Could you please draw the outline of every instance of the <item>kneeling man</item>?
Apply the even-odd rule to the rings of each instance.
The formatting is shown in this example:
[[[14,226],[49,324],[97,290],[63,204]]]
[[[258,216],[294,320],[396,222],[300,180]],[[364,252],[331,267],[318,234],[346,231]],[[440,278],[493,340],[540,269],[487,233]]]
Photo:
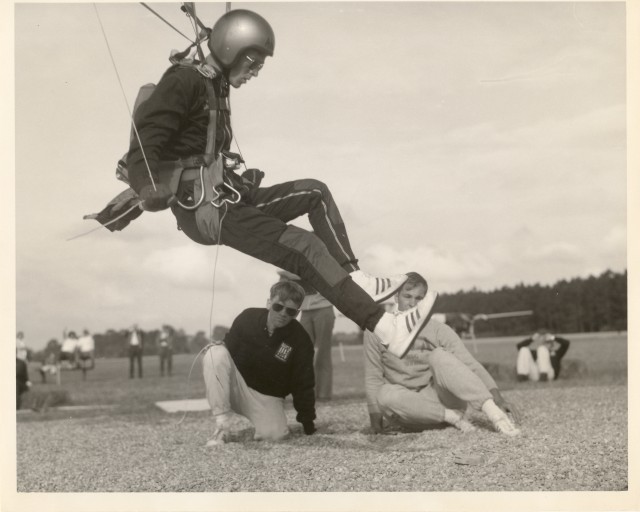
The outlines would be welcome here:
[[[203,372],[207,396],[215,421],[215,432],[207,447],[223,444],[229,432],[229,425],[232,411],[249,419],[255,428],[255,440],[280,440],[287,436],[289,431],[284,410],[284,398],[291,393],[297,414],[296,419],[302,424],[305,434],[310,435],[315,432],[315,401],[313,359],[314,347],[304,328],[295,320],[305,295],[304,288],[293,282],[282,280],[271,287],[267,308],[249,308],[242,312],[234,321],[223,342],[214,342],[206,351],[203,357]]]
[[[365,331],[364,339],[366,394],[372,429],[374,433],[384,433],[383,417],[393,423],[414,429],[423,429],[432,425],[448,423],[465,432],[475,430],[475,426],[465,419],[465,412],[468,405],[483,412],[497,431],[510,437],[521,434],[506,413],[512,413],[517,421],[517,411],[502,396],[494,380],[486,370],[467,350],[456,333],[449,326],[432,318],[428,322],[402,359],[390,352],[375,335]],[[427,291],[427,282],[421,275],[411,272],[395,298],[397,312],[408,310],[424,297]]]

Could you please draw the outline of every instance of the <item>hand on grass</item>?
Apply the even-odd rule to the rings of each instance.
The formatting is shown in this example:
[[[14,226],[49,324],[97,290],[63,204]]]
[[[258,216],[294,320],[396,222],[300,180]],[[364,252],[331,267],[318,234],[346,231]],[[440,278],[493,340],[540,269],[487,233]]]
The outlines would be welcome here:
[[[370,413],[370,422],[372,434],[383,434],[383,415],[380,413]]]
[[[520,423],[521,419],[521,415],[517,407],[513,404],[505,400],[498,389],[494,389],[490,391],[497,406],[501,409],[506,413],[511,415],[516,423]]]

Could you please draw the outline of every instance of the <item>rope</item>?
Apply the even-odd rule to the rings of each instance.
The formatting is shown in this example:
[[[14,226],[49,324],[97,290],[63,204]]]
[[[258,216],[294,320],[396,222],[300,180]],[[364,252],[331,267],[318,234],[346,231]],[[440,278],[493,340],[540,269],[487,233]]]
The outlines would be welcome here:
[[[126,95],[111,49],[97,6],[94,2],[93,4],[96,14],[112,63],[124,100],[127,107],[134,131],[142,153],[154,190],[158,190],[157,189],[141,140],[136,126],[134,120],[132,111],[126,97]]]
[[[175,31],[185,38],[186,39],[193,44],[194,43],[189,37],[184,34],[159,14],[151,8],[145,3],[141,2],[141,5],[150,11]]]
[[[218,227],[218,238],[215,257],[212,284],[212,297],[210,313],[209,326],[210,337],[213,341],[213,331],[212,322],[214,305],[215,295],[215,282],[219,251],[222,232],[221,232],[223,220],[227,213],[228,208],[228,204],[225,202],[225,211],[220,219]],[[187,396],[190,383],[191,374],[196,362],[200,356],[202,354],[211,347],[215,343],[209,343],[197,354],[192,363],[187,380]],[[185,410],[182,418],[178,421],[177,425],[180,425],[186,417],[187,411]]]

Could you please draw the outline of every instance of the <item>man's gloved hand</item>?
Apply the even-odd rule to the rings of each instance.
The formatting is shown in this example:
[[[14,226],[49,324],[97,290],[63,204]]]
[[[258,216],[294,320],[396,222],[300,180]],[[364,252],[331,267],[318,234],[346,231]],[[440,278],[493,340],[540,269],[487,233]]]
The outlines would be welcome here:
[[[313,421],[302,423],[304,432],[307,435],[312,435],[316,430],[315,426]]]
[[[250,188],[255,188],[259,186],[266,173],[258,169],[252,168],[245,170],[242,174],[243,181],[250,183]]]
[[[373,434],[383,434],[383,415],[380,413],[370,413],[370,421],[371,429]]]
[[[159,183],[154,190],[153,185],[147,185],[142,188],[139,195],[140,198],[143,202],[143,209],[150,212],[160,211],[168,208],[177,202],[177,198],[166,184]]]

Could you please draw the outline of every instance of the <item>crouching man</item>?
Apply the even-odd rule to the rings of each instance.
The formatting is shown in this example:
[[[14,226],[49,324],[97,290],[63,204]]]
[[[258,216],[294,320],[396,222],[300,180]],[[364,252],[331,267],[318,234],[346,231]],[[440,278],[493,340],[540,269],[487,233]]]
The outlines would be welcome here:
[[[418,430],[439,424],[448,423],[465,432],[476,430],[475,426],[464,417],[468,405],[483,412],[497,431],[508,436],[516,436],[520,433],[507,414],[511,412],[517,421],[518,412],[502,396],[494,380],[486,370],[467,350],[457,335],[449,326],[432,318],[418,335],[416,340],[401,359],[389,352],[376,336],[366,331],[364,337],[365,367],[365,387],[371,426],[374,433],[384,433],[383,417],[390,426],[395,425]],[[411,308],[424,297],[427,291],[427,282],[421,275],[411,272],[395,298],[395,311],[401,312]]]
[[[313,359],[314,347],[304,328],[295,320],[305,295],[304,289],[298,284],[288,281],[275,283],[271,288],[267,308],[249,308],[242,312],[234,321],[223,343],[217,342],[209,346],[203,357],[203,372],[207,396],[215,421],[214,433],[207,446],[223,445],[229,434],[231,413],[235,412],[249,419],[255,428],[254,439],[259,440],[281,440],[289,434],[284,408],[285,397],[292,394],[297,421],[302,424],[305,434],[310,435],[315,432],[315,401]]]

